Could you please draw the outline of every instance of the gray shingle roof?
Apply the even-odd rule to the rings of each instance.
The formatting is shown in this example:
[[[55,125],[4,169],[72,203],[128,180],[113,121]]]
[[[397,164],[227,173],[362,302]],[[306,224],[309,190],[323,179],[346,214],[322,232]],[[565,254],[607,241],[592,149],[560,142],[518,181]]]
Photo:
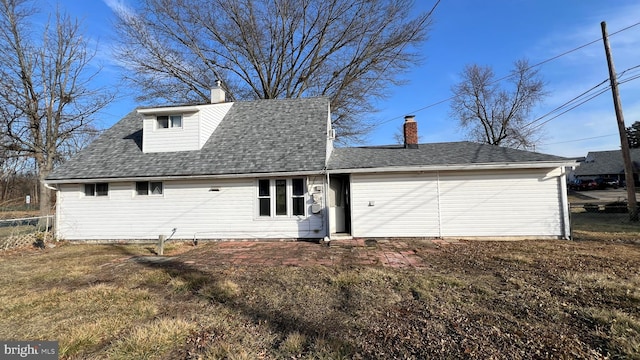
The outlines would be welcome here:
[[[607,151],[589,152],[584,162],[581,162],[579,166],[575,169],[575,176],[594,176],[622,174],[624,173],[624,167],[622,154],[620,150],[613,150],[611,151]],[[638,168],[637,164],[640,163],[640,149],[630,149],[631,158],[635,165],[636,170]]]
[[[53,180],[177,176],[264,173],[302,171],[321,171],[325,165],[327,125],[329,100],[325,98],[262,100],[235,103],[201,150],[157,153],[143,153],[141,149],[143,119],[135,111],[131,112],[73,158],[54,170],[46,179]]]
[[[571,159],[556,156],[489,145],[470,142],[449,142],[445,143],[438,143],[420,144],[417,149],[410,149],[399,146],[377,147],[335,148],[328,163],[328,168],[332,170],[343,169],[356,169],[390,167],[458,165],[502,163],[545,162],[567,162]]]

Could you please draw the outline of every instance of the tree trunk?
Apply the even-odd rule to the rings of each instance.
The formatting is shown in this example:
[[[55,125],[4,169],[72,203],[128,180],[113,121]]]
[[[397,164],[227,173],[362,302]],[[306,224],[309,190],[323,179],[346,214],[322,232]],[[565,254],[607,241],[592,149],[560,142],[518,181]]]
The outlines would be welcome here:
[[[52,159],[43,160],[46,157],[41,154],[37,157],[45,163],[38,163],[38,175],[39,199],[39,203],[40,215],[43,216],[51,215],[53,212],[53,193],[50,189],[45,186],[45,180],[46,178],[52,170]]]
[[[44,186],[44,180],[47,174],[42,174],[42,172],[39,176],[39,198],[40,202],[39,205],[40,211],[40,215],[43,216],[51,215],[52,211],[52,195],[53,195],[51,190]]]

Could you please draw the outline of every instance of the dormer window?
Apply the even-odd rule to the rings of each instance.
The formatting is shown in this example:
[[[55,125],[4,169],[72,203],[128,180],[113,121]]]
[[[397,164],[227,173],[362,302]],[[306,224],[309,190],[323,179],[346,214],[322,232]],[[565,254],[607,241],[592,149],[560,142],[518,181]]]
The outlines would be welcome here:
[[[162,116],[157,116],[156,121],[157,126],[155,127],[158,129],[177,128],[181,128],[182,126],[182,115],[166,115]]]

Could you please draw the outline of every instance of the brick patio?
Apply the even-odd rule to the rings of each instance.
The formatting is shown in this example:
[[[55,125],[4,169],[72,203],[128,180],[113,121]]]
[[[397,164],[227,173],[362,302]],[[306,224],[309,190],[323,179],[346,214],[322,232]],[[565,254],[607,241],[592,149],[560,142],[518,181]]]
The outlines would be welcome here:
[[[198,245],[171,258],[186,264],[208,267],[229,265],[248,266],[321,266],[350,265],[381,266],[399,268],[422,268],[426,266],[424,257],[430,253],[437,252],[444,247],[454,244],[463,244],[455,241],[433,240],[392,240],[376,241],[360,239],[331,241],[330,246],[310,242],[301,241],[293,242],[241,241],[222,241],[202,242]]]

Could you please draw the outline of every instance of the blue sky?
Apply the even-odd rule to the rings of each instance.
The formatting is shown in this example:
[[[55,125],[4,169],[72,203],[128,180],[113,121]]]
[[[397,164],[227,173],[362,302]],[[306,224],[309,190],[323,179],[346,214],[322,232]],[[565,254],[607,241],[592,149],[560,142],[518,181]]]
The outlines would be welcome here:
[[[367,145],[392,144],[405,115],[415,114],[422,142],[441,142],[465,140],[464,135],[450,115],[449,101],[452,86],[459,81],[459,74],[467,64],[491,66],[498,78],[507,75],[517,59],[527,58],[531,64],[537,64],[601,38],[600,22],[606,20],[609,34],[631,26],[609,38],[618,75],[629,68],[619,80],[630,80],[619,86],[626,125],[640,120],[640,79],[631,80],[640,73],[640,59],[640,25],[632,26],[640,21],[640,2],[633,0],[602,1],[598,0],[442,0],[435,13],[429,38],[420,49],[426,58],[403,76],[408,84],[388,89],[387,96],[376,103],[381,110],[369,118],[378,125],[369,136]],[[588,151],[619,150],[620,144],[611,93],[607,92],[552,120],[550,116],[542,118],[538,123],[550,120],[543,126],[546,136],[536,151],[563,156],[585,156]],[[113,42],[112,24],[115,15],[111,9],[119,4],[133,5],[135,0],[65,0],[60,3],[62,9],[82,20],[86,33],[96,47],[95,63],[103,68],[98,80],[119,91],[119,95],[112,105],[102,112],[98,126],[107,128],[137,106],[118,79],[117,60],[110,55]],[[539,66],[540,74],[544,78],[549,96],[532,112],[532,120],[539,118],[607,79],[608,73],[602,40]],[[429,9],[435,1],[416,1],[416,11]],[[55,9],[55,2],[43,2],[43,13]]]

